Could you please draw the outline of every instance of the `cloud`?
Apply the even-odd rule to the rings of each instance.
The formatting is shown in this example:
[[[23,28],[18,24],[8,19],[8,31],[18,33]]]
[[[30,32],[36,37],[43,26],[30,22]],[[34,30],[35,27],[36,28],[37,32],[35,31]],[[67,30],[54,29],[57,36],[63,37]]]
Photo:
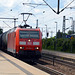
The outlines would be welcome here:
[[[41,10],[39,9],[34,9],[35,13],[40,13]]]
[[[14,5],[21,4],[19,3],[26,2],[31,2],[31,0],[24,0],[26,1],[22,0],[23,1],[19,0],[0,0],[0,4],[5,7],[12,7]]]
[[[74,11],[69,9],[66,9],[58,15],[51,10],[48,6],[39,6],[35,8],[21,4],[24,3],[32,3],[33,2],[39,4],[40,3],[44,3],[43,0],[0,0],[0,7],[4,6],[2,7],[4,8],[0,8],[4,10],[2,11],[0,10],[1,11],[0,14],[0,18],[1,16],[4,17],[2,16],[7,17],[18,17],[19,18],[17,23],[15,24],[18,25],[22,23],[22,19],[23,19],[22,15],[19,15],[19,14],[24,12],[25,13],[29,12],[28,11],[32,13],[37,17],[39,21],[38,20],[39,24],[39,27],[45,27],[45,24],[47,24],[47,26],[51,28],[49,31],[53,31],[54,32],[53,35],[56,35],[54,34],[56,31],[57,30],[53,27],[56,27],[55,22],[55,21],[58,22],[58,30],[59,28],[62,32],[63,18],[63,16],[67,16],[65,17],[68,18],[72,16],[73,16],[74,19],[74,14],[71,12],[74,12],[75,10]],[[34,17],[30,16],[27,22],[27,24],[29,24],[33,26],[34,28],[36,25],[36,19]],[[61,2],[64,6],[73,0],[62,0],[62,2]],[[13,28],[13,23],[5,21],[6,23],[10,25],[10,23]],[[67,25],[66,23],[66,27],[68,27],[68,25],[71,25],[67,23],[70,21],[66,21]],[[74,2],[69,6],[71,6],[75,5],[75,2]],[[54,8],[54,6],[51,6],[55,9],[57,8],[57,6]],[[3,22],[2,22],[1,26],[2,25],[4,24],[6,26]],[[63,5],[61,9],[60,7],[60,11],[63,7]],[[55,4],[54,2],[56,1],[54,1],[52,4],[54,3]],[[12,11],[9,10],[12,9]],[[45,11],[45,13],[42,12]]]
[[[75,1],[72,0],[63,0],[64,6],[68,5],[70,2],[71,4],[69,6],[75,6]],[[73,1],[73,2],[72,1]],[[72,2],[72,3],[71,3]]]
[[[36,3],[43,3],[43,0],[32,0]]]
[[[5,7],[12,7],[14,3],[16,0],[0,0],[0,4]]]

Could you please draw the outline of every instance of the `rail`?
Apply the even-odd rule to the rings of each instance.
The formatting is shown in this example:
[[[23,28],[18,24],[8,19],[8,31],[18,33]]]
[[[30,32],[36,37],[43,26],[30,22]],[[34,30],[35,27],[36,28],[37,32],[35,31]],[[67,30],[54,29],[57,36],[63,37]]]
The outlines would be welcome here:
[[[66,65],[70,67],[75,68],[75,59],[67,58],[59,56],[57,56],[49,54],[42,53],[42,58],[40,58],[46,60],[50,61],[50,59],[53,63],[53,67],[54,65],[55,61],[56,62]]]

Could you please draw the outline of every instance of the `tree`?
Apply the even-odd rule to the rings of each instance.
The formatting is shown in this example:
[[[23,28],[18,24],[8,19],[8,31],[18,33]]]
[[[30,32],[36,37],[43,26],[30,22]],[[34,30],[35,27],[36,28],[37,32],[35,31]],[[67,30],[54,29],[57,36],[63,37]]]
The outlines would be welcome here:
[[[57,38],[62,38],[62,34],[64,33],[60,32],[60,30],[58,30],[57,34]]]
[[[73,31],[69,30],[68,33],[70,35],[74,33]]]

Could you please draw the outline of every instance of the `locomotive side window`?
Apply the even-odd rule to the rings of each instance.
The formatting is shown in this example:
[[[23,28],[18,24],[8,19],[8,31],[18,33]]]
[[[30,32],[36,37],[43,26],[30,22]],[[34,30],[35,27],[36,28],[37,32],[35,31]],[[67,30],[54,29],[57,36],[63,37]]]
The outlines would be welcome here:
[[[30,38],[39,39],[39,31],[19,31],[20,38]]]

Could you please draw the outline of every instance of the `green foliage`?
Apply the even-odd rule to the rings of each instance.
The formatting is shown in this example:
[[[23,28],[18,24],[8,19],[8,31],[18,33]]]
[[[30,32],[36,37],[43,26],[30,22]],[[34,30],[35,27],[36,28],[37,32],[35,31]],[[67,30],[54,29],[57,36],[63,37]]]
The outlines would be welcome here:
[[[62,38],[63,33],[62,32],[61,33],[59,29],[57,33],[57,38]]]
[[[74,33],[74,31],[69,30],[68,33],[70,35]]]
[[[66,35],[68,34],[60,32],[60,30],[58,30],[57,34],[57,38],[66,38]]]
[[[74,39],[64,38],[66,39],[60,38],[58,39],[57,37],[57,41],[55,38],[49,38],[47,39],[43,39],[42,43],[43,41],[43,49],[55,50],[60,51],[67,52],[72,53],[70,52],[75,53],[75,37]]]
[[[75,53],[75,38],[71,40],[72,52]]]
[[[62,38],[58,39],[57,40],[57,49],[58,51],[62,50],[62,46],[63,40]]]
[[[64,39],[63,43],[62,44],[62,51],[67,52],[71,52],[69,50],[71,49],[70,44],[70,40],[68,39]]]

